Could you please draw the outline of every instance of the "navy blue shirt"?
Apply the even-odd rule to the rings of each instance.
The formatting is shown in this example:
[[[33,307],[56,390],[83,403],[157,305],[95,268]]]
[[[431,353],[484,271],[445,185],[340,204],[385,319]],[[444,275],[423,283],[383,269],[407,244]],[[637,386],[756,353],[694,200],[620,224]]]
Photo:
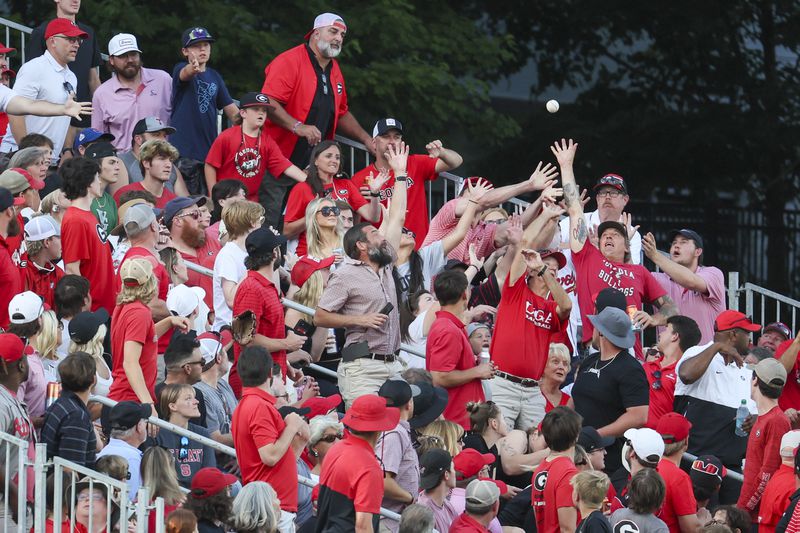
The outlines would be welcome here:
[[[206,71],[199,73],[186,82],[180,81],[180,72],[188,62],[179,62],[173,69],[172,113],[170,123],[178,131],[170,136],[169,140],[178,150],[181,156],[205,162],[206,155],[217,135],[217,111],[234,102],[233,101],[221,76],[216,70],[207,67]]]

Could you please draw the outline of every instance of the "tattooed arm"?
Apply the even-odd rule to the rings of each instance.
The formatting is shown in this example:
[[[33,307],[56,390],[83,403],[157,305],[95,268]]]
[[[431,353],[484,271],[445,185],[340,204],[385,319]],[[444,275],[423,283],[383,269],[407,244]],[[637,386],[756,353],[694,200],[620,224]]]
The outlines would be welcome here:
[[[570,220],[570,247],[573,253],[580,252],[586,242],[589,235],[587,226],[584,217],[583,204],[580,197],[580,192],[575,180],[573,165],[574,159],[578,144],[571,140],[567,141],[563,139],[554,143],[551,150],[556,157],[560,166],[564,199]]]
[[[659,326],[665,326],[668,318],[679,313],[678,307],[672,299],[668,296],[664,295],[653,301],[653,305],[659,309],[658,313],[651,315],[641,309],[635,312],[632,318],[632,322],[643,328]]]

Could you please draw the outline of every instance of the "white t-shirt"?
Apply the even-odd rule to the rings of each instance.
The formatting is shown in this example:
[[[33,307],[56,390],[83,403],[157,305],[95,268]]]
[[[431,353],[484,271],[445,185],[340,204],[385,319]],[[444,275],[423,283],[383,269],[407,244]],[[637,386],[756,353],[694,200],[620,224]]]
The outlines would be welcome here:
[[[18,95],[17,93],[8,87],[0,84],[0,111],[5,112],[7,111],[7,107],[9,103],[13,97]]]
[[[246,251],[241,249],[235,242],[228,242],[220,250],[215,260],[213,271],[213,301],[215,313],[215,320],[213,328],[216,332],[224,325],[230,325],[233,317],[232,310],[225,301],[221,283],[224,279],[238,284],[246,275],[247,271],[243,261],[247,256]]]
[[[423,331],[423,326],[426,315],[431,310],[426,310],[418,315],[415,319],[409,326],[409,340],[406,344],[410,345],[425,354],[427,337]],[[426,368],[426,359],[404,351],[400,351],[400,356],[406,363],[408,367],[419,368]]]
[[[447,258],[444,253],[443,246],[441,241],[437,241],[418,250],[423,263],[422,270],[424,282],[422,287],[427,290],[432,290],[432,280],[444,267],[447,261]],[[401,288],[403,293],[407,293],[409,286],[411,274],[410,269],[410,262],[395,266],[403,284]]]
[[[64,104],[69,97],[68,86],[72,87],[74,91],[77,86],[77,77],[65,66],[61,66],[53,57],[48,50],[42,55],[23,64],[17,75],[14,87],[14,92],[19,95],[34,100],[42,100],[57,104]],[[32,115],[25,115],[27,133],[38,133],[47,136],[54,144],[52,162],[54,165],[58,161],[70,123],[70,117],[64,116],[41,117]],[[7,153],[17,148],[10,126],[0,146],[0,152]]]
[[[681,381],[679,372],[682,364],[687,360],[697,356],[710,346],[711,342],[706,344],[694,346],[686,350],[674,369],[677,379],[675,387],[675,396],[689,396],[702,400],[735,409],[739,407],[742,400],[747,400],[747,406],[751,413],[757,414],[757,408],[750,395],[750,385],[752,377],[752,370],[748,370],[745,365],[740,368],[734,363],[726,364],[723,356],[718,353],[714,355],[705,372],[698,380],[691,384],[686,384]]]

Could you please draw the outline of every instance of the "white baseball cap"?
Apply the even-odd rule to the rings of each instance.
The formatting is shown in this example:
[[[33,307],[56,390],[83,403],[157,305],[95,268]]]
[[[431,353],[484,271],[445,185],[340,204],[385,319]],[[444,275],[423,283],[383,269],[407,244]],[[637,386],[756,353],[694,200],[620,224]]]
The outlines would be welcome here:
[[[793,430],[783,434],[780,444],[780,455],[786,457],[794,457],[796,448],[800,445],[800,430]]]
[[[195,287],[190,287],[184,284],[180,284],[171,288],[167,296],[166,304],[169,311],[176,316],[187,317],[193,313],[200,305],[201,297]]]
[[[25,235],[25,240],[31,242],[41,241],[53,236],[60,236],[60,231],[59,224],[49,215],[44,215],[31,218],[25,225],[24,231]]]
[[[222,345],[219,339],[210,333],[204,333],[198,337],[200,344],[200,348],[203,358],[204,366],[214,360],[222,347]]]
[[[14,296],[11,300],[8,307],[8,312],[11,324],[26,324],[37,320],[42,314],[44,310],[43,299],[37,294],[31,291],[25,291]]]
[[[334,13],[327,12],[319,15],[315,18],[313,28],[305,35],[305,39],[308,40],[314,30],[330,26],[338,26],[341,30],[346,31],[347,27],[342,17]]]
[[[134,35],[126,33],[120,33],[111,38],[108,47],[108,52],[110,56],[118,56],[123,55],[129,52],[134,51],[141,53],[141,51],[138,47],[137,39]]]
[[[663,455],[665,447],[663,439],[655,430],[648,428],[631,428],[624,432],[624,438],[630,441],[630,445],[639,458],[650,463],[658,463],[661,459]],[[627,463],[626,462],[623,455],[623,464]]]

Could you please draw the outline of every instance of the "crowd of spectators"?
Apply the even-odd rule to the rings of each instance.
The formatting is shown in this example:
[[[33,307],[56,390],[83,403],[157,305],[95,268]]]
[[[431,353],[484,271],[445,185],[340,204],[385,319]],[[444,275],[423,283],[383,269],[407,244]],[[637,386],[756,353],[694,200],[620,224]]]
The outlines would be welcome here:
[[[149,532],[162,517],[168,532],[573,532],[800,531],[800,398],[799,341],[784,323],[761,325],[726,305],[723,272],[703,263],[703,237],[689,227],[674,230],[665,251],[626,214],[628,182],[616,173],[583,178],[583,192],[572,169],[579,144],[562,138],[551,145],[555,163],[540,163],[528,178],[500,188],[480,177],[465,179],[458,194],[429,217],[426,183],[463,164],[461,155],[433,139],[421,154],[410,154],[401,119],[381,117],[368,134],[349,110],[345,80],[336,59],[346,38],[347,24],[332,12],[319,15],[302,43],[268,62],[263,87],[233,100],[220,73],[209,66],[215,38],[205,27],[188,28],[180,38],[181,61],[169,72],[143,67],[137,36],[120,32],[107,42],[111,78],[101,83],[98,37],[77,19],[80,2],[56,2],[58,16],[36,28],[19,75],[8,69],[13,49],[0,45],[0,107],[5,114],[0,193],[0,430],[30,443],[45,442],[48,459],[58,457],[126,484],[130,501],[147,494]],[[51,475],[46,486],[48,529],[59,515],[70,531],[110,532],[123,515],[118,491],[99,479]],[[20,487],[18,462],[0,470],[3,520],[26,525],[17,503],[34,501],[33,475]],[[348,177],[336,133],[361,141],[374,155],[374,163]],[[510,216],[502,205],[522,193],[538,197]],[[217,135],[219,110],[236,125]],[[56,510],[55,487],[64,485],[63,508]]]

